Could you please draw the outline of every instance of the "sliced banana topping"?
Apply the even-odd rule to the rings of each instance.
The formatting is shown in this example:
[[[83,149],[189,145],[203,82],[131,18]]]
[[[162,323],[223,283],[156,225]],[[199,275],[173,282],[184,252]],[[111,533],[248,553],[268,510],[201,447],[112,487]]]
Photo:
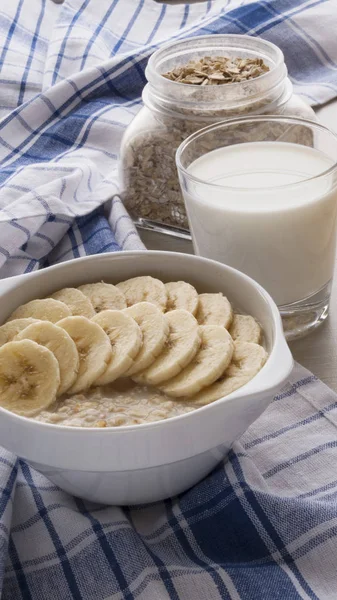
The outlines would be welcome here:
[[[90,300],[94,310],[98,313],[104,310],[121,310],[127,307],[125,298],[122,292],[114,285],[102,282],[97,283],[87,284],[78,287],[78,289]]]
[[[107,310],[99,313],[92,320],[102,328],[108,336],[111,343],[112,351],[112,357],[103,374],[95,381],[95,385],[103,385],[108,384],[114,381],[132,367],[135,358],[139,352],[142,345],[142,334],[139,326],[133,318],[124,312],[120,311]]]
[[[60,321],[56,324],[65,330],[75,343],[79,356],[79,368],[77,378],[67,393],[74,394],[83,391],[91,387],[98,377],[100,377],[106,369],[112,357],[112,353],[111,344],[109,338],[99,325],[81,316],[73,316]]]
[[[32,416],[44,409],[48,408],[55,400],[60,381],[59,364],[51,351],[30,340],[8,342],[0,348],[0,406],[23,416]]]
[[[175,397],[190,396],[196,393],[204,387],[208,386],[219,378],[231,362],[234,348],[234,343],[229,333],[225,328],[217,326],[200,326],[199,329],[201,336],[201,346],[195,357],[189,365],[178,375],[161,386],[160,389],[170,396]]]
[[[129,307],[137,303],[148,302],[153,304],[163,311],[166,309],[167,299],[167,293],[163,282],[150,276],[141,276],[139,277],[132,278],[117,284],[118,289],[123,293],[126,299],[127,305]]]
[[[83,316],[89,318],[93,317],[95,315],[95,311],[91,302],[89,298],[85,295],[79,289],[75,288],[64,288],[51,295],[51,298],[64,302],[69,308],[73,316]]]
[[[263,347],[254,343],[237,341],[239,342],[234,342],[234,351],[232,361],[230,365],[222,376],[215,383],[199,392],[193,399],[193,404],[200,406],[208,404],[233,392],[247,383],[261,370],[267,359],[267,354]]]
[[[135,359],[133,366],[125,373],[128,376],[134,375],[150,366],[162,351],[166,342],[169,332],[169,328],[168,323],[163,314],[154,304],[147,302],[142,302],[125,309],[124,312],[135,320],[139,326],[142,333],[142,346],[138,354]]]
[[[200,325],[224,326],[227,330],[231,324],[233,317],[233,313],[231,305],[227,298],[221,293],[206,293],[202,294],[199,294],[199,302],[196,317]]]
[[[14,311],[7,321],[8,322],[15,319],[28,318],[32,318],[49,321],[55,323],[60,320],[71,315],[71,312],[67,305],[60,301],[50,298],[44,299],[36,299],[20,306]]]
[[[161,419],[175,405],[178,412],[188,412],[225,396],[249,382],[264,365],[268,355],[260,343],[262,332],[260,325],[252,316],[234,314],[230,302],[222,293],[204,293],[199,295],[192,285],[184,281],[171,281],[165,284],[152,276],[138,276],[113,285],[104,281],[59,289],[51,297],[33,300],[15,309],[5,324],[0,327],[0,405],[19,414],[43,419],[39,413],[49,408],[49,412],[59,411],[61,415],[47,417],[47,422],[58,422],[72,405],[77,416],[79,401],[91,397],[91,392],[102,396],[103,404],[89,410],[90,415],[83,426],[89,426],[92,415],[105,426],[110,426],[108,415],[103,411],[111,411],[109,403],[114,401],[111,390],[119,389],[127,395],[129,390],[135,388],[151,413],[151,420]],[[160,405],[162,400],[164,404],[157,413],[151,409]],[[167,396],[179,399],[179,403],[170,400]],[[138,388],[136,383],[150,387]]]
[[[199,349],[201,342],[199,331],[198,323],[191,313],[185,310],[174,310],[165,314],[164,318],[168,324],[169,330],[169,334],[166,343],[162,352],[149,368],[132,378],[139,383],[150,385],[156,385],[172,378],[179,373],[192,361]]]
[[[57,394],[61,395],[67,391],[74,383],[77,377],[79,366],[79,355],[75,343],[65,330],[58,326],[50,322],[44,321],[39,321],[30,325],[24,329],[16,336],[15,340],[20,340],[29,339],[47,348],[53,353],[59,364],[60,376],[60,384]]]
[[[186,282],[182,281],[178,281],[174,282],[170,282],[165,284],[166,291],[168,296],[166,310],[169,311],[177,309],[183,309],[190,312],[194,315],[196,315],[198,307],[199,299],[198,293],[193,286]]]
[[[244,341],[259,344],[261,337],[261,329],[258,323],[252,316],[246,315],[234,314],[232,323],[230,327],[229,331],[234,341]]]
[[[0,346],[1,346],[8,342],[13,340],[18,333],[24,329],[29,325],[40,322],[36,319],[30,318],[24,318],[20,319],[15,319],[6,323],[0,327]]]

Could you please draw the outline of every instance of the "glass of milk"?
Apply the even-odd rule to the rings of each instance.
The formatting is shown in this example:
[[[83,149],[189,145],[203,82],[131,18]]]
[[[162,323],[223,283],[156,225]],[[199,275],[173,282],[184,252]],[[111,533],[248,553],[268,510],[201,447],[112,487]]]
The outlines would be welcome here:
[[[228,120],[205,128],[188,137],[178,149],[176,158],[179,177],[188,215],[195,253],[227,264],[244,272],[259,282],[271,295],[279,307],[288,339],[298,338],[320,324],[327,317],[335,259],[337,202],[337,136],[326,128],[314,122],[296,118],[257,116]]]

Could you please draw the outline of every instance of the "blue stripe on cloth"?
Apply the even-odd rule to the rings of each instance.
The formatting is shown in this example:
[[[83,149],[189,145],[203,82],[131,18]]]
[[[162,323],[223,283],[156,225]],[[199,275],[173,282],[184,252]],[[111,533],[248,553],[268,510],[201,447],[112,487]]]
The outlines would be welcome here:
[[[265,472],[263,475],[265,479],[272,477],[277,474],[284,469],[286,469],[298,463],[307,459],[312,456],[330,448],[333,449],[337,448],[337,439],[320,445],[313,448],[305,452],[295,456],[291,459],[282,462],[276,465],[271,469]]]
[[[63,195],[66,190],[67,185],[65,180],[64,177],[61,180],[61,188],[59,194],[61,199]]]
[[[226,475],[222,469],[218,469],[198,486],[198,495],[188,492],[181,500],[181,512],[186,519],[200,548],[208,560],[209,564],[215,564],[228,573],[237,591],[238,597],[250,600],[268,600],[276,594],[276,588],[282,590],[280,598],[300,598],[289,578],[280,564],[275,561],[251,517],[241,506],[240,494],[235,493]],[[250,487],[240,478],[239,489],[251,492]],[[201,512],[199,518],[192,518],[189,506],[194,504],[194,516]],[[214,502],[215,498],[222,495],[223,502]],[[250,507],[250,497],[248,501]]]
[[[130,32],[138,17],[144,5],[144,0],[136,0],[137,4],[137,6],[127,26],[121,35],[119,40],[115,45],[113,49],[113,54],[117,53],[119,51],[123,44],[127,36]]]
[[[185,26],[187,22],[189,13],[189,6],[190,5],[186,4],[184,10],[184,12],[182,20],[180,25],[180,29],[183,29]]]
[[[16,117],[18,121],[21,125],[23,125],[24,128],[31,133],[33,132],[33,130],[28,124],[22,117],[19,113]]]
[[[129,587],[121,567],[115,554],[112,546],[108,541],[107,537],[99,520],[94,517],[92,513],[86,509],[84,503],[80,499],[76,499],[76,503],[79,510],[89,521],[96,536],[104,555],[118,582],[120,591],[123,596],[123,600],[135,600],[135,597]]]
[[[11,226],[17,228],[26,234],[27,238],[28,239],[29,239],[31,234],[30,233],[29,229],[25,227],[19,223],[18,223],[16,219],[13,219],[11,222]]]
[[[296,382],[296,383],[291,385],[290,389],[274,397],[274,400],[277,401],[287,398],[295,394],[299,388],[301,388],[308,385],[309,384],[319,381],[317,377],[315,375],[311,375],[307,377],[306,377],[301,380]]]
[[[16,549],[12,536],[10,536],[8,547],[9,557],[11,561],[13,570],[14,570],[20,591],[20,595],[22,600],[34,600],[29,588],[26,576],[24,570],[20,561],[19,554]],[[19,600],[17,596],[15,600]]]
[[[146,42],[146,45],[150,44],[157,32],[165,16],[166,12],[167,5],[163,4],[161,8],[161,11],[153,28]]]
[[[52,84],[55,84],[57,79],[61,64],[64,53],[67,45],[68,39],[70,38],[71,32],[77,21],[80,17],[83,12],[88,5],[91,0],[84,0],[84,1],[78,11],[74,15],[68,27],[63,39],[55,66],[52,80]]]
[[[40,263],[39,262],[37,259],[31,259],[27,265],[24,272],[26,274],[30,273],[38,267]],[[18,258],[20,261],[22,258],[21,256],[17,257],[15,257],[15,256],[11,258]]]
[[[276,549],[280,552],[283,557],[290,572],[292,572],[305,593],[309,595],[314,600],[320,600],[314,593],[310,587],[294,562],[293,558],[286,549],[278,533],[259,503],[257,495],[251,490],[247,491],[244,486],[241,485],[243,496],[245,497],[250,508],[256,517],[257,521],[257,527],[266,531]],[[231,462],[233,470],[239,482],[245,481],[244,475],[239,460],[231,454]],[[285,596],[286,598],[288,593],[292,599],[301,597],[294,588],[289,579],[288,582],[290,586]],[[283,589],[283,595],[285,590]]]
[[[276,11],[274,7],[272,9],[270,2],[263,1],[264,6],[272,12],[276,17],[271,23],[266,25],[266,27],[263,26],[258,28],[258,33],[261,34],[275,26],[283,23],[287,21],[287,20],[291,20],[294,16],[306,10],[306,6],[307,2],[306,0],[301,0],[301,2],[298,9],[294,10],[292,4],[291,5],[292,0],[288,0],[288,10],[291,10],[292,13],[283,15],[278,11]],[[312,2],[311,6],[314,7],[319,5],[329,0],[316,0],[316,2]],[[300,5],[303,4],[303,6]]]
[[[9,5],[5,6],[3,4],[0,8],[0,30],[6,31],[9,27],[13,20],[12,10],[10,14],[5,12]],[[23,19],[19,19],[21,20],[16,23],[16,32],[20,31],[20,40],[24,37],[29,37],[32,33],[32,27],[30,22],[28,27],[24,27]],[[40,32],[39,37],[39,44],[45,48],[46,48],[49,40]],[[40,55],[35,59],[40,62],[44,62],[43,61]],[[26,55],[26,51],[22,51],[21,54]],[[33,29],[35,25],[35,21],[33,22]],[[15,6],[13,1],[12,6]],[[5,65],[8,65],[7,60]],[[4,8],[5,10],[1,9]]]
[[[153,552],[151,548],[147,545],[147,551],[150,556],[160,572],[162,581],[169,595],[170,600],[179,600],[179,596],[170,573],[165,564],[155,552]],[[132,518],[129,509],[126,508],[125,511],[127,515],[128,515],[130,519]]]
[[[5,58],[7,53],[10,46],[11,40],[14,34],[23,5],[23,0],[19,0],[19,1],[16,12],[14,18],[11,22],[4,45],[3,46],[0,57],[0,72],[4,64]]]
[[[105,217],[98,211],[90,215],[90,218],[81,217],[75,220],[75,222],[81,232],[84,247],[88,255],[95,254],[105,251],[106,252],[118,251],[120,248],[115,239],[112,231]]]
[[[79,242],[78,244],[74,233],[73,228],[70,228],[67,234],[69,238],[72,251],[74,258],[78,258],[80,255],[78,248],[79,248],[80,244]]]
[[[194,563],[199,566],[208,573],[213,580],[216,587],[219,593],[220,598],[224,600],[230,600],[231,596],[222,579],[216,570],[206,560],[202,560],[197,554],[189,540],[189,536],[184,532],[183,528],[177,527],[178,523],[177,519],[174,514],[171,501],[166,502],[167,515],[169,523],[176,529],[176,536],[187,557]]]
[[[79,256],[79,248],[82,248],[86,255],[90,255],[102,253],[118,251],[121,249],[115,239],[114,233],[109,225],[107,220],[104,216],[102,210],[98,209],[89,215],[83,217],[79,217],[75,219],[73,224],[68,231],[68,236],[70,240],[70,246],[61,251],[57,252],[57,260],[60,261],[71,258],[75,258]],[[77,241],[76,234],[79,238]],[[63,241],[60,245],[63,246]]]
[[[35,49],[37,43],[41,25],[44,15],[45,8],[46,4],[46,0],[41,0],[41,8],[39,16],[37,22],[32,41],[28,58],[26,64],[25,69],[22,76],[20,88],[20,92],[18,100],[18,106],[22,104],[24,97],[28,75],[30,71],[31,66],[34,56]]]
[[[5,256],[8,258],[10,258],[10,253],[5,249],[0,246],[0,252]]]
[[[19,526],[14,526],[10,529],[12,533],[17,533],[26,529],[28,529],[35,525],[39,521],[43,521],[43,517],[39,511],[36,513],[26,521],[21,522]],[[50,504],[46,505],[47,510],[50,515],[55,511],[62,508],[62,504],[58,503],[53,503],[55,504]],[[51,485],[47,486],[43,486],[39,485],[38,487],[40,492],[45,491],[57,491],[60,489],[56,486]],[[36,487],[34,482],[30,484],[29,483],[29,487]],[[22,486],[27,487],[27,483],[20,482]]]
[[[337,401],[327,407],[315,413],[308,417],[290,425],[285,426],[282,428],[264,436],[256,439],[249,443],[245,445],[245,450],[249,449],[267,441],[274,439],[286,433],[304,426],[309,425],[314,422],[325,417],[330,411],[337,410]]]
[[[32,494],[40,515],[50,536],[58,556],[60,566],[63,571],[71,596],[75,600],[83,600],[82,596],[80,593],[78,585],[69,560],[62,544],[59,536],[55,528],[43,501],[43,498],[36,486],[31,485]],[[33,484],[33,481],[30,469],[26,463],[21,462],[21,470],[28,484]]]
[[[55,243],[52,239],[45,235],[39,232],[37,232],[34,236],[44,240],[48,242],[51,248],[53,248],[55,247]]]
[[[321,544],[323,544],[331,539],[337,535],[337,525],[334,525],[327,530],[323,532],[321,532],[305,543],[299,548],[294,552],[294,559],[298,559],[307,554]]]
[[[294,19],[295,16],[305,10],[305,6],[300,6],[296,11],[291,10],[290,14],[285,16],[277,10],[276,6],[270,2],[264,1],[263,3],[270,16],[273,15],[276,17],[272,22],[264,27],[258,27],[258,33],[260,35],[272,27],[287,20],[291,21],[291,25],[303,34],[301,39],[303,56],[305,56],[305,60],[309,65],[314,59],[319,60],[319,54],[322,53],[326,60],[331,66],[336,67],[336,63],[334,63],[317,43],[313,40],[312,36],[308,36],[303,29],[299,27]],[[287,64],[291,70],[297,71],[301,74],[301,69],[298,68],[298,65],[292,63],[298,57],[292,55],[285,45],[284,51]],[[317,0],[312,6],[319,5],[326,2],[328,0]],[[319,53],[315,52],[313,46],[319,51]],[[289,10],[293,7],[289,4]],[[321,66],[324,66],[323,61]]]
[[[318,495],[319,494],[324,493],[332,489],[337,488],[337,480],[334,481],[314,489],[309,492],[304,493],[299,495],[298,498],[301,499],[311,498]]]
[[[12,461],[11,461],[7,459],[2,456],[0,456],[0,463],[9,466],[10,468],[14,468],[16,465],[16,460]]]
[[[3,517],[5,511],[7,507],[8,503],[12,496],[16,481],[18,468],[17,462],[16,462],[11,471],[4,490],[1,495],[0,500],[0,518]]]
[[[80,71],[84,68],[87,57],[88,58],[90,50],[95,41],[99,35],[105,24],[113,12],[119,1],[120,0],[113,0],[111,4],[90,39],[87,45],[84,50],[82,60],[80,66]]]

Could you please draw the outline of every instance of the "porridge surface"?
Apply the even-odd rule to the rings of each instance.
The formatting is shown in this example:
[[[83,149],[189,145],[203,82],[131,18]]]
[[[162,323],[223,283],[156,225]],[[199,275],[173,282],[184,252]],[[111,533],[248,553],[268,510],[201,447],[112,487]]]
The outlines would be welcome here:
[[[170,399],[163,393],[156,389],[146,386],[141,386],[128,379],[124,379],[109,385],[92,388],[83,393],[76,394],[68,397],[64,395],[46,410],[42,411],[35,417],[37,421],[54,424],[81,427],[114,427],[159,421],[189,412],[196,408],[191,401],[179,401]]]

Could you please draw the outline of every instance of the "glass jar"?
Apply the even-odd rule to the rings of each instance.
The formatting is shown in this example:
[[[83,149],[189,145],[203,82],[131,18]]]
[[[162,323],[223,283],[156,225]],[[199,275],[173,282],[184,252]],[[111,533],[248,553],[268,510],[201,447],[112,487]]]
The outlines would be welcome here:
[[[150,57],[145,73],[148,82],[142,96],[144,105],[126,130],[122,140],[120,161],[121,169],[122,195],[126,208],[137,224],[166,233],[181,235],[188,234],[188,223],[183,199],[181,194],[175,162],[175,153],[181,142],[197,130],[225,119],[248,114],[265,114],[297,116],[316,121],[315,114],[311,107],[293,93],[282,51],[272,43],[259,38],[243,35],[223,35],[213,34],[180,41],[164,46]],[[261,58],[270,70],[255,78],[237,83],[199,86],[171,81],[161,75],[177,67],[185,65],[191,60],[200,59],[206,56],[219,56],[249,58]],[[295,131],[297,141],[310,145],[310,140],[306,139],[309,131],[305,128],[297,127]]]

